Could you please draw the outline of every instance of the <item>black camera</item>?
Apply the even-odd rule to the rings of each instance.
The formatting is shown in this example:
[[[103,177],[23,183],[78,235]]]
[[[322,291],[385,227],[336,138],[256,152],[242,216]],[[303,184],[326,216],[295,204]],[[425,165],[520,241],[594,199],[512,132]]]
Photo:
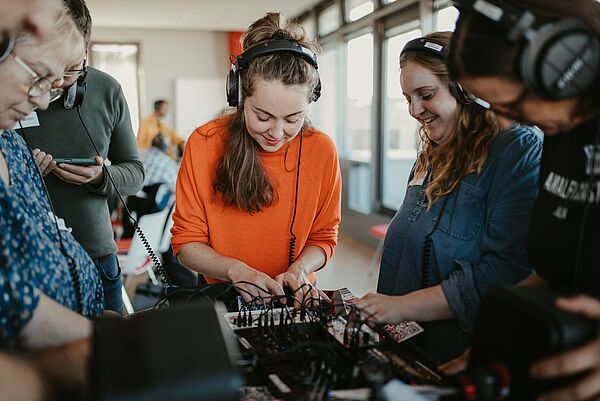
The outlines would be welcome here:
[[[489,292],[483,299],[480,305],[474,328],[472,353],[467,375],[471,380],[470,389],[477,388],[476,401],[501,400],[522,401],[533,400],[540,394],[565,385],[579,378],[579,375],[553,380],[536,380],[531,377],[529,372],[532,365],[539,360],[582,345],[597,336],[598,322],[581,315],[571,313],[557,308],[554,303],[559,296],[571,296],[576,294],[560,293],[547,287],[518,287],[510,289],[497,289]]]

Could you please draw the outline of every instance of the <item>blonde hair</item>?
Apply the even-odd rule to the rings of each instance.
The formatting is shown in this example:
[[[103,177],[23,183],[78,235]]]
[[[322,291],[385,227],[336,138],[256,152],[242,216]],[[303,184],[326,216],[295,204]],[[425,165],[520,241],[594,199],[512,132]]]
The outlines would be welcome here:
[[[260,158],[259,146],[249,134],[246,127],[243,108],[234,111],[231,117],[225,149],[218,164],[213,187],[215,194],[221,194],[225,206],[235,205],[241,210],[253,215],[276,202],[277,194],[265,171]],[[243,99],[253,95],[255,79],[261,78],[267,81],[277,81],[287,86],[299,85],[305,87],[309,101],[319,81],[318,71],[304,59],[286,52],[277,52],[252,59],[247,68],[241,72],[241,87]],[[277,13],[267,13],[264,17],[254,22],[242,38],[242,42],[244,51],[255,45],[272,40],[289,40],[310,49],[316,53],[319,49],[315,41],[308,38],[303,27],[296,22],[288,22]]]
[[[52,54],[58,53],[62,55],[62,60],[66,66],[74,64],[79,61],[84,51],[84,39],[74,22],[69,12],[63,8],[60,12],[58,18],[52,28],[44,38],[40,39],[36,36],[26,31],[21,33],[17,38],[15,47],[31,47],[36,48],[36,55],[39,60],[43,60],[47,58]]]
[[[458,103],[458,115],[448,141],[441,145],[434,142],[428,137],[423,126],[419,129],[420,140],[419,151],[416,161],[414,175],[424,175],[429,173],[430,181],[425,191],[429,208],[443,196],[450,194],[458,187],[462,179],[468,174],[481,172],[487,159],[489,146],[499,134],[499,126],[496,117],[492,111],[486,110],[475,104],[466,104]],[[410,62],[414,62],[429,70],[446,86],[449,82],[449,74],[444,60],[423,52],[408,51],[400,56],[400,68]],[[448,45],[452,34],[451,32],[435,32],[424,36]]]

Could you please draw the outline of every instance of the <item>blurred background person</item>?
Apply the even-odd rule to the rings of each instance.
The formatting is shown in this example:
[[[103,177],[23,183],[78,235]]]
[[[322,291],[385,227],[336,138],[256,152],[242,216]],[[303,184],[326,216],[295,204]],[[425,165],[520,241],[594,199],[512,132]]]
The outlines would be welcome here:
[[[167,154],[172,158],[176,160],[183,154],[184,141],[177,135],[175,131],[166,124],[162,119],[168,114],[170,105],[167,100],[162,99],[154,102],[154,112],[145,119],[141,121],[137,136],[138,147],[141,152],[150,148],[154,137],[159,134],[163,136],[167,149]]]

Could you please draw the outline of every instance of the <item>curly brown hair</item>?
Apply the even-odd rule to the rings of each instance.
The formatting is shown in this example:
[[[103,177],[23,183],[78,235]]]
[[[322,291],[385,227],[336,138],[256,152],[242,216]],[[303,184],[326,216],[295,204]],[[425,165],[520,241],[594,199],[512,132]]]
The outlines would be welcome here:
[[[419,129],[420,141],[419,150],[414,170],[414,175],[423,175],[429,173],[430,181],[425,192],[429,208],[442,197],[454,191],[467,174],[481,172],[487,159],[489,146],[499,134],[499,125],[496,117],[492,111],[486,110],[475,104],[466,104],[458,103],[458,115],[449,140],[440,145],[432,141],[427,135],[423,126]],[[414,62],[429,70],[443,83],[447,85],[449,81],[449,75],[444,60],[427,53],[415,51],[407,51],[400,56],[400,68],[410,62]],[[434,32],[424,37],[449,45],[452,32]]]

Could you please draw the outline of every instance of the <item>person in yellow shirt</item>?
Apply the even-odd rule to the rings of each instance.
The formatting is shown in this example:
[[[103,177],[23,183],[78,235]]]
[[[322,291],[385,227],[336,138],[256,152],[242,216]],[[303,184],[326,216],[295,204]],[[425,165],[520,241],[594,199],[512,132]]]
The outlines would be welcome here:
[[[149,149],[155,136],[161,134],[167,142],[168,148],[167,152],[171,158],[176,159],[182,153],[184,141],[177,135],[175,131],[163,122],[162,119],[169,111],[169,102],[161,99],[154,102],[154,112],[145,119],[140,122],[140,124],[137,136],[137,142],[139,150],[142,151]]]

